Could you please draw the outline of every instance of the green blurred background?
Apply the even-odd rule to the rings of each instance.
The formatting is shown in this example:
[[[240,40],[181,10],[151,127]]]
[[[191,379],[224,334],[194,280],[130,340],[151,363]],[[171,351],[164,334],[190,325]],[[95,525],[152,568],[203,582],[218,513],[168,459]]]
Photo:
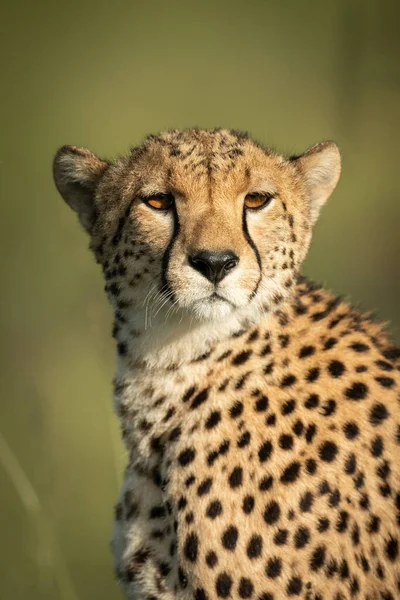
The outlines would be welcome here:
[[[2,306],[1,314],[0,491],[0,599],[117,600],[120,596],[113,576],[108,545],[112,524],[112,511],[125,459],[111,403],[114,352],[110,335],[111,313],[105,301],[100,273],[88,251],[88,241],[72,214],[57,194],[51,179],[51,161],[56,148],[65,143],[87,146],[101,155],[122,153],[148,133],[168,128],[225,126],[248,130],[264,143],[292,153],[323,139],[336,139],[343,153],[343,178],[329,205],[324,209],[304,271],[337,292],[349,294],[355,302],[378,311],[379,317],[390,322],[395,337],[399,338],[399,206],[398,127],[400,112],[399,45],[399,2],[386,0],[220,1],[79,1],[59,2],[22,0],[3,2],[0,11],[0,158]]]

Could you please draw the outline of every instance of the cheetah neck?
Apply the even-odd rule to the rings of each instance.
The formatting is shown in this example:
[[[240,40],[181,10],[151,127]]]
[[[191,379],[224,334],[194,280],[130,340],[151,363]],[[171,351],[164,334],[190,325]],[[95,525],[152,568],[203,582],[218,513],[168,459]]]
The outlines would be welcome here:
[[[179,367],[194,362],[200,357],[208,354],[218,345],[222,344],[242,331],[246,331],[255,326],[262,321],[264,326],[272,326],[276,318],[275,313],[262,313],[251,310],[241,310],[220,321],[212,322],[197,322],[187,316],[180,316],[168,321],[161,315],[151,327],[145,328],[137,327],[140,320],[136,317],[122,327],[117,339],[126,351],[127,356],[119,357],[117,372],[129,365],[132,368],[138,367],[153,370],[165,369],[174,370]]]

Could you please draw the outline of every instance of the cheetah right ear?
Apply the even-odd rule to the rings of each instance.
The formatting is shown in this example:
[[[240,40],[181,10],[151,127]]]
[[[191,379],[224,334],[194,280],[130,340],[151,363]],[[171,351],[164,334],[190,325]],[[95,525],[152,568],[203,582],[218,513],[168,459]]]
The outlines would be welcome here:
[[[297,162],[303,175],[311,210],[311,218],[314,224],[318,217],[320,210],[335,188],[340,176],[341,166],[341,160],[339,150],[336,144],[330,141],[326,141],[315,145],[310,148],[303,154],[297,157],[292,157],[292,160]]]
[[[109,163],[99,158],[87,149],[66,145],[59,149],[53,161],[53,174],[56,187],[65,201],[77,214],[82,225],[87,232],[91,234],[96,218],[96,209],[94,200],[96,188],[102,176],[109,166]]]

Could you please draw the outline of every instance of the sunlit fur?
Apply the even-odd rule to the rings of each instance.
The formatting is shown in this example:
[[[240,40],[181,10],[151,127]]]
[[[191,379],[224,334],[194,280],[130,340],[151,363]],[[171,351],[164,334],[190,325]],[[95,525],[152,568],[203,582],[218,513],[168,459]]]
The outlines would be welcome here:
[[[397,599],[400,579],[398,530],[400,503],[398,372],[399,353],[377,323],[345,302],[298,276],[319,211],[333,190],[340,174],[340,156],[334,143],[317,144],[298,158],[285,159],[236,132],[187,130],[153,136],[116,163],[105,162],[87,150],[69,146],[60,149],[53,164],[56,185],[89,234],[93,250],[106,278],[106,291],[115,311],[114,335],[118,351],[113,397],[128,455],[128,464],[116,509],[112,547],[116,572],[129,600],[275,600],[289,598],[337,600],[352,597]],[[216,286],[189,264],[189,255],[197,251],[230,250],[239,257],[239,263]],[[173,193],[176,203],[169,213],[154,210],[143,200],[158,193]],[[244,210],[245,195],[258,191],[274,198],[260,210]]]

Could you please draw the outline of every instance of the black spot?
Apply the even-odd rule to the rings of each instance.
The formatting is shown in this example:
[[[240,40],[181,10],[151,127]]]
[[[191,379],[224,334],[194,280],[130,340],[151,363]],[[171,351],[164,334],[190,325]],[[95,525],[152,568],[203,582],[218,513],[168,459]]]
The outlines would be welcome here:
[[[216,553],[213,551],[209,551],[206,556],[206,562],[209,567],[212,568],[216,565],[218,561]]]
[[[242,485],[243,475],[243,469],[240,467],[235,467],[231,473],[229,477],[229,484],[231,488],[234,488],[239,487]]]
[[[268,560],[266,567],[266,574],[269,578],[274,579],[278,577],[281,573],[282,569],[282,563],[280,558],[278,557],[273,557]]]
[[[149,518],[152,519],[164,518],[166,515],[165,507],[161,505],[160,506],[156,506],[152,507],[149,514]]]
[[[312,554],[310,561],[310,566],[311,570],[316,571],[317,571],[323,566],[325,559],[326,550],[324,546],[320,546],[316,548]]]
[[[310,410],[317,407],[319,404],[319,396],[316,394],[311,394],[307,399],[304,404],[305,407]]]
[[[225,572],[221,572],[218,576],[216,580],[216,592],[219,597],[226,598],[230,595],[231,591],[232,583],[233,583],[231,577]]]
[[[349,569],[347,561],[345,559],[341,561],[340,568],[340,575],[341,579],[347,579],[349,576]]]
[[[393,371],[394,367],[389,363],[385,361],[381,360],[378,360],[374,362],[381,370],[388,371]]]
[[[231,526],[223,533],[222,538],[222,543],[224,547],[228,550],[233,551],[235,548],[237,543],[238,537],[238,530],[235,526]]]
[[[356,522],[353,527],[352,534],[351,533],[352,540],[354,545],[358,545],[360,541],[360,534],[358,526]]]
[[[273,448],[272,444],[270,441],[266,441],[268,442],[263,443],[259,450],[258,455],[260,462],[264,462],[268,460],[271,455]]]
[[[300,351],[299,353],[299,357],[300,359],[308,357],[314,354],[315,352],[315,347],[310,345],[306,346],[303,346]]]
[[[359,382],[354,382],[350,387],[345,390],[345,395],[348,399],[357,401],[365,399],[368,393],[368,388],[365,383]]]
[[[376,436],[372,442],[371,445],[371,451],[372,455],[376,457],[380,457],[381,456],[383,452],[384,444],[383,440],[381,436]]]
[[[288,434],[282,434],[279,439],[279,445],[282,449],[286,450],[290,450],[293,446],[294,441],[292,436]]]
[[[358,581],[356,577],[352,577],[350,584],[350,591],[352,596],[355,596],[359,591],[360,590]]]
[[[369,533],[376,533],[379,531],[380,525],[380,518],[374,515],[371,515],[367,526],[367,529]]]
[[[250,357],[252,353],[252,350],[245,350],[247,351],[243,351],[235,356],[232,360],[232,365],[238,366],[243,364],[247,362],[247,361]]]
[[[313,502],[313,497],[312,493],[308,491],[301,498],[299,503],[299,507],[302,512],[310,512]]]
[[[385,420],[389,417],[389,413],[385,406],[381,403],[378,403],[374,404],[370,412],[369,419],[372,425],[377,426],[379,425]]]
[[[335,507],[339,504],[341,499],[341,495],[338,489],[336,489],[330,494],[328,502],[330,507]]]
[[[184,546],[184,554],[187,559],[192,562],[196,562],[198,554],[198,546],[199,544],[197,535],[194,533],[190,533],[187,537]]]
[[[302,588],[302,580],[298,577],[292,577],[288,583],[286,590],[288,595],[290,596],[294,596],[294,595],[298,596],[301,594]]]
[[[185,485],[186,487],[190,487],[195,481],[195,477],[192,473],[185,481]]]
[[[253,510],[254,509],[255,501],[253,496],[248,495],[244,497],[242,505],[242,509],[246,514],[250,514]]]
[[[166,563],[162,562],[164,563],[159,563],[158,568],[160,573],[162,577],[167,577],[171,570],[170,566]]]
[[[353,452],[347,458],[345,464],[345,472],[350,475],[354,474],[356,469],[356,458]]]
[[[317,429],[315,423],[311,423],[307,428],[305,436],[307,443],[311,444],[314,437],[316,433]]]
[[[242,389],[245,383],[249,376],[250,376],[251,372],[247,372],[239,377],[236,382],[235,385],[235,389],[237,390]]]
[[[269,490],[272,487],[273,483],[273,477],[270,475],[268,475],[263,477],[259,484],[259,490],[264,492],[265,491]]]
[[[262,551],[263,541],[262,542],[262,537],[259,535],[253,535],[250,539],[247,546],[247,555],[250,559],[254,559],[259,557]]]
[[[125,356],[127,353],[127,344],[124,342],[119,342],[117,345],[117,351],[120,356]]]
[[[236,401],[232,406],[230,409],[230,415],[232,418],[236,418],[240,416],[242,414],[243,410],[243,403],[239,401]]]
[[[288,536],[288,531],[285,529],[279,529],[276,533],[273,540],[276,545],[282,545],[286,544]]]
[[[247,431],[242,434],[237,443],[237,445],[239,448],[243,448],[247,446],[250,442],[251,436],[249,432]]]
[[[328,366],[328,370],[330,375],[335,378],[338,378],[342,376],[346,369],[344,365],[341,361],[336,360],[332,360],[329,364]]]
[[[377,475],[382,479],[387,479],[390,473],[390,467],[388,463],[388,461],[384,461],[377,467],[376,471]]]
[[[171,430],[169,437],[169,441],[177,441],[179,438],[181,434],[181,428],[178,426]]]
[[[211,429],[215,427],[220,421],[221,419],[221,415],[220,411],[213,411],[209,416],[207,420],[205,425],[206,429]]]
[[[389,377],[376,377],[375,379],[381,386],[385,388],[389,388],[393,387],[395,382],[393,378]]]
[[[304,430],[304,426],[301,420],[297,420],[294,424],[292,428],[293,432],[298,436],[300,437],[302,434]]]
[[[389,539],[385,542],[385,546],[386,554],[389,559],[389,560],[394,561],[396,560],[399,554],[399,547],[398,540],[391,535],[390,535]]]
[[[218,500],[214,500],[209,504],[207,509],[206,514],[209,518],[214,519],[219,516],[222,512],[222,506],[220,501]]]
[[[370,349],[369,346],[363,343],[359,342],[355,342],[350,345],[350,349],[351,347],[355,352],[362,353],[367,351]]]
[[[326,417],[332,415],[336,410],[336,404],[335,400],[331,399],[328,399],[321,407],[321,414]]]
[[[183,401],[184,403],[188,402],[195,392],[197,387],[193,386],[186,391],[183,397]]]
[[[319,378],[320,373],[320,369],[317,367],[315,367],[311,369],[307,372],[306,379],[307,382],[311,383],[315,381]]]
[[[257,412],[261,412],[267,410],[269,402],[268,398],[266,396],[262,396],[256,401],[255,405],[255,409]]]
[[[279,504],[275,501],[271,501],[268,505],[266,505],[264,513],[264,519],[266,523],[270,525],[275,523],[279,520],[281,511],[280,512],[280,508]]]
[[[190,406],[191,409],[195,409],[197,408],[207,400],[209,392],[208,387],[197,394],[193,399]]]
[[[335,459],[338,452],[338,448],[336,444],[331,441],[327,441],[320,445],[319,450],[319,455],[322,460],[326,462],[333,462]]]
[[[393,348],[389,348],[382,353],[385,358],[389,360],[395,360],[396,358],[400,358],[400,348],[396,347],[391,347]]]
[[[339,533],[343,533],[347,528],[348,524],[349,514],[347,511],[340,511],[336,524],[336,529]]]
[[[286,335],[279,335],[279,339],[281,347],[281,348],[285,348],[288,346],[290,339],[290,337],[289,336],[285,334]]]
[[[284,471],[281,477],[281,482],[286,484],[291,483],[293,483],[299,476],[301,467],[300,463],[296,462],[292,462]]]
[[[197,492],[198,495],[201,496],[206,495],[210,491],[212,484],[212,479],[210,478],[206,478],[199,486]]]
[[[250,579],[242,577],[240,580],[238,592],[240,597],[246,599],[251,597],[254,591],[254,587],[253,584]]]
[[[357,424],[355,422],[351,421],[352,422],[348,422],[343,426],[343,430],[345,435],[347,439],[352,440],[356,438],[359,434],[359,428]]]
[[[181,466],[186,466],[191,463],[194,459],[196,454],[194,449],[192,448],[187,448],[179,454],[178,459],[179,462]]]
[[[280,387],[282,387],[283,388],[292,386],[296,381],[297,380],[295,376],[291,374],[290,374],[283,378],[283,379],[281,382]]]
[[[337,343],[337,339],[333,337],[329,337],[331,338],[328,338],[324,345],[323,349],[324,351],[332,349]]]
[[[187,583],[188,583],[187,577],[185,573],[182,569],[183,568],[179,568],[178,571],[178,575],[180,584],[183,589],[187,587]]]
[[[328,530],[330,526],[330,524],[329,519],[325,517],[321,517],[318,521],[317,528],[318,532],[322,533]]]
[[[295,400],[292,399],[285,402],[282,407],[281,410],[282,415],[287,415],[291,413],[295,410],[296,403]]]
[[[194,595],[194,600],[208,600],[208,596],[203,588],[197,588]]]
[[[308,473],[312,475],[316,472],[317,468],[317,464],[315,460],[313,459],[307,459],[306,464],[306,469]]]
[[[274,366],[274,361],[271,361],[264,369],[264,373],[265,375],[269,375],[273,372]]]
[[[294,536],[294,545],[298,548],[305,548],[303,547],[307,545],[310,540],[310,532],[308,528],[306,527],[299,527],[296,532]]]
[[[271,353],[271,346],[270,344],[266,344],[261,350],[260,353],[260,357],[262,357],[266,356]]]

